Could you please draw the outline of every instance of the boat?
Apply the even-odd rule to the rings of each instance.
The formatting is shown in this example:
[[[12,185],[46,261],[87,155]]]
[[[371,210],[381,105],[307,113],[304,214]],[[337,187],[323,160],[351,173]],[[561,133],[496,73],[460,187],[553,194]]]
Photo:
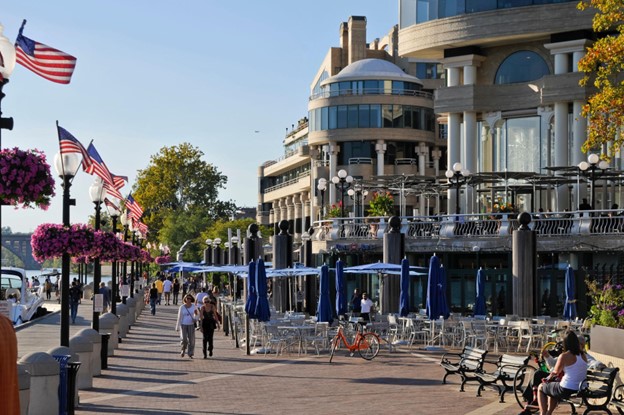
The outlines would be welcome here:
[[[3,267],[1,270],[1,286],[9,305],[9,317],[12,321],[14,326],[18,326],[27,322],[45,312],[41,307],[44,303],[43,297],[31,292],[28,288],[28,280],[25,269],[10,267]]]

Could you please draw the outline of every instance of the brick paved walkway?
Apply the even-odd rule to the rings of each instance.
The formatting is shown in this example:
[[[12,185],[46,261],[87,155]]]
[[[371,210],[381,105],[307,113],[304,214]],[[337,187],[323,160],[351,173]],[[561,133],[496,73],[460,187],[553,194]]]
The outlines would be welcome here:
[[[196,359],[180,358],[178,336],[174,329],[177,306],[159,306],[155,317],[145,310],[108,362],[108,369],[102,371],[102,376],[94,378],[93,389],[80,391],[80,403],[76,414],[290,414],[294,413],[311,414],[352,414],[358,412],[389,414],[443,414],[498,415],[519,413],[519,408],[510,394],[506,404],[500,404],[494,391],[487,389],[480,398],[475,397],[476,386],[467,386],[465,393],[459,393],[459,377],[451,377],[449,385],[440,384],[444,372],[439,365],[440,353],[422,351],[390,353],[383,348],[377,358],[370,362],[339,352],[330,365],[327,355],[246,356],[243,349],[236,349],[232,341],[220,331],[215,333],[216,345],[213,358],[202,359],[200,337],[196,343]],[[18,332],[18,344],[26,343],[29,331],[48,332],[56,327],[52,324],[37,323]],[[78,312],[86,318],[78,320],[88,324],[90,304],[86,304]],[[46,350],[58,344],[58,334],[48,337],[50,345],[38,350]],[[82,327],[72,325],[72,330]]]

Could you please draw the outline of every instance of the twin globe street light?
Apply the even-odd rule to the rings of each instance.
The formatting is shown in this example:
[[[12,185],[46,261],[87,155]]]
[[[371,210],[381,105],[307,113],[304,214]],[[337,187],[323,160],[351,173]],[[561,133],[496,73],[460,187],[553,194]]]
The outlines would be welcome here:
[[[89,188],[89,195],[91,200],[94,204],[95,210],[95,231],[99,231],[101,227],[101,205],[105,198],[106,192],[104,189],[102,181],[98,176]],[[94,257],[94,270],[93,285],[94,299],[98,297],[94,296],[99,293],[99,289],[101,280],[101,265],[99,257]],[[93,310],[92,329],[98,331],[99,331],[99,313],[96,309],[95,300],[93,303]]]
[[[336,188],[340,190],[341,196],[341,218],[345,218],[345,205],[344,200],[345,192],[351,185],[354,180],[352,176],[348,175],[347,171],[343,169],[338,171],[336,176],[332,177],[331,181],[336,187]]]
[[[589,155],[587,161],[583,161],[578,164],[578,167],[580,171],[584,176],[588,176],[591,183],[591,203],[592,209],[595,209],[595,180],[604,173],[604,172],[609,166],[608,162],[604,160],[600,160],[599,156],[595,153]],[[606,209],[606,206],[602,207]]]
[[[445,172],[445,176],[446,176],[450,185],[456,188],[456,198],[455,196],[456,207],[455,211],[456,215],[460,215],[460,190],[462,186],[468,182],[470,174],[469,170],[463,168],[462,164],[458,162],[453,164],[451,171],[450,169]]]

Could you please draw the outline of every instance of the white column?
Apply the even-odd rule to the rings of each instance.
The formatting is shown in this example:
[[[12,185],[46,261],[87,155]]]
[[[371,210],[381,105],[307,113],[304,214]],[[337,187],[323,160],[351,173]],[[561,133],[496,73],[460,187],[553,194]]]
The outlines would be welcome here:
[[[475,112],[470,111],[463,114],[464,120],[463,124],[464,132],[464,167],[472,173],[477,172],[477,151],[478,141],[476,114]],[[474,213],[474,189],[470,186],[466,185],[464,188],[465,199],[462,205],[462,213]]]
[[[331,182],[331,178],[337,175],[337,157],[339,150],[339,146],[335,143],[331,143],[329,146],[329,174],[326,195],[328,197],[327,201],[327,205],[331,205],[336,203],[336,191],[335,187]]]
[[[384,141],[385,140],[377,140],[377,142],[375,146],[375,148],[377,155],[377,174],[378,176],[385,175],[385,171],[384,156],[386,149],[386,145]]]
[[[426,166],[427,160],[429,153],[429,149],[423,141],[416,147],[416,152],[418,156],[418,171],[420,176],[425,176],[426,172]],[[422,215],[428,214],[426,212],[426,197],[420,196],[418,197],[419,205],[419,214]]]
[[[447,72],[447,86],[451,87],[454,86],[459,86],[460,84],[460,69],[457,67],[448,67],[446,68]]]
[[[557,102],[554,106],[554,111],[555,115],[554,120],[554,127],[555,133],[554,138],[555,142],[554,149],[554,161],[556,166],[569,166],[568,153],[568,102]],[[559,186],[557,189],[557,194],[555,210],[556,211],[560,212],[569,206],[569,194],[567,186]]]
[[[460,138],[460,127],[461,115],[457,113],[450,113],[448,117],[448,137],[447,160],[448,169],[451,169],[454,163],[461,161]],[[447,213],[456,210],[452,207],[456,205],[456,191],[450,188],[447,192]]]

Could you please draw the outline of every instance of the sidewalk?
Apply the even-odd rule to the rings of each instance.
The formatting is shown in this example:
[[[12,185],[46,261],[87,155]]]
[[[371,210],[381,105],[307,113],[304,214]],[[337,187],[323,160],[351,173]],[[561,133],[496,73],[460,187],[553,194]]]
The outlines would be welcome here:
[[[200,414],[207,413],[230,414],[316,414],[323,413],[352,414],[358,412],[405,414],[460,414],[481,415],[518,413],[519,409],[512,394],[507,395],[506,404],[499,404],[496,391],[487,388],[480,398],[475,397],[477,386],[469,385],[464,393],[459,393],[459,377],[451,376],[447,385],[440,384],[444,373],[439,365],[440,353],[422,351],[389,353],[385,348],[381,350],[379,356],[370,362],[358,357],[350,357],[342,351],[338,352],[332,363],[328,364],[328,355],[258,355],[246,356],[243,349],[236,349],[232,340],[220,331],[216,332],[214,356],[204,361],[201,350],[201,333],[197,332],[195,359],[180,358],[178,334],[174,330],[177,306],[158,306],[155,317],[145,310],[108,362],[108,369],[102,371],[102,376],[94,378],[92,390],[80,390],[80,403],[76,414]],[[39,350],[46,350],[58,344],[59,319],[57,313],[18,332],[19,356],[33,350],[32,342],[39,342]],[[85,300],[79,309],[79,324],[70,327],[72,333],[90,324],[91,303]]]

